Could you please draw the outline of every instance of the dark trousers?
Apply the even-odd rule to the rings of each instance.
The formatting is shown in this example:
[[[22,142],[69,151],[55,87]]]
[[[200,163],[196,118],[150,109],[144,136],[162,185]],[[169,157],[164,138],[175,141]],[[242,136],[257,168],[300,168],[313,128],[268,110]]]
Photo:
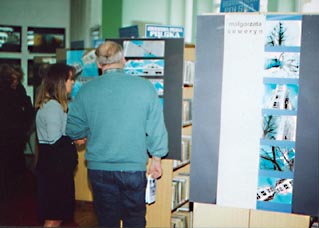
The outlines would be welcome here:
[[[3,144],[0,145],[0,203],[2,199],[14,196],[14,192],[22,180],[26,171],[25,157],[24,152],[24,144],[17,142],[13,143]]]
[[[146,212],[145,198],[146,176],[146,171],[140,171],[133,172],[129,171],[112,171],[90,170],[89,168],[88,173],[93,192],[94,204],[100,226],[105,227],[120,227],[120,219],[123,223],[123,227],[146,227],[146,222],[145,218]]]

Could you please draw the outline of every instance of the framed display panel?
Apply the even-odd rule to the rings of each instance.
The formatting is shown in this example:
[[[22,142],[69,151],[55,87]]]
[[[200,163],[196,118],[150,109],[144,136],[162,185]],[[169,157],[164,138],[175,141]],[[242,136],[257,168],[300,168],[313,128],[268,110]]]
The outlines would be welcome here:
[[[0,64],[6,64],[13,65],[17,65],[21,66],[21,61],[20,59],[8,58],[0,58]]]
[[[87,49],[58,49],[57,52],[57,58],[58,62],[64,62],[69,65],[73,66],[76,70],[76,74],[75,83],[72,90],[71,95],[71,99],[72,101],[84,83],[97,77],[100,73],[96,64],[95,59],[95,49],[89,48]]]
[[[164,116],[169,138],[169,152],[167,158],[172,159],[181,160],[182,143],[182,110],[183,100],[182,96],[183,78],[183,71],[184,39],[180,38],[156,39],[146,39],[122,38],[120,39],[107,39],[120,43],[123,47],[125,56],[127,63],[125,67],[125,71],[133,76],[143,77],[150,80],[154,85],[163,106]]]
[[[0,52],[21,52],[21,27],[19,26],[4,25],[0,25]]]
[[[318,216],[318,129],[319,121],[317,121],[319,97],[317,76],[319,71],[316,61],[319,57],[317,41],[319,36],[319,28],[314,26],[319,20],[319,15],[303,15],[221,14],[198,16],[196,55],[196,70],[197,79],[194,86],[193,127],[191,165],[191,180],[190,197],[193,202],[211,203],[223,206],[257,209]]]
[[[56,57],[54,56],[35,56],[33,59],[29,59],[27,63],[28,64],[27,75],[27,82],[29,86],[33,86],[33,94],[34,102],[36,97],[37,89],[40,85],[43,77],[44,76],[49,65],[52,64],[56,63]]]
[[[57,48],[65,48],[65,29],[63,28],[50,28],[32,27],[28,27],[27,30],[27,43],[29,52],[34,53],[55,53]]]
[[[56,57],[54,56],[37,56],[32,59],[33,60],[28,60],[28,85],[30,86],[34,86],[34,88],[36,88],[40,85],[42,78],[43,74],[44,74],[47,67],[51,64],[57,63],[56,62]]]
[[[183,100],[182,96],[183,78],[183,66],[184,44],[184,39],[179,38],[163,39],[132,39],[107,39],[120,43],[123,47],[125,56],[127,63],[124,70],[133,77],[143,77],[150,80],[153,84],[158,94],[161,103],[163,107],[165,121],[168,132],[169,140],[169,152],[167,158],[181,160],[182,142],[182,106]],[[58,62],[64,62],[74,66],[77,70],[79,75],[76,80],[72,90],[71,98],[75,97],[80,88],[86,81],[91,80],[99,75],[95,59],[94,49],[82,49],[78,50],[62,49],[57,49],[57,58]]]

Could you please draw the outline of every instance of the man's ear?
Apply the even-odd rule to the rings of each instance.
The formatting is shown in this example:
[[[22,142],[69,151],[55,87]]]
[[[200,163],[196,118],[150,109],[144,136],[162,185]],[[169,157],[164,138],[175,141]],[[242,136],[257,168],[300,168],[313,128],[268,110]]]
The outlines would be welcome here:
[[[125,57],[123,57],[121,62],[123,65],[124,67],[126,63],[126,61]]]

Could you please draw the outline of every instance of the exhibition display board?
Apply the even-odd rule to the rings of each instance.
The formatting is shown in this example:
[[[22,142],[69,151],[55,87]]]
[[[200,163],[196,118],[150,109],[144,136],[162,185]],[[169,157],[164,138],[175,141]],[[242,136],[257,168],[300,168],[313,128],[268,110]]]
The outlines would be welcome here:
[[[151,81],[158,94],[160,100],[163,107],[165,124],[168,132],[169,142],[169,152],[166,158],[181,160],[182,126],[183,128],[182,117],[183,92],[184,46],[184,38],[143,39],[125,38],[119,39],[107,39],[120,43],[123,47],[124,55],[126,60],[126,64],[124,70],[133,77],[142,77]],[[83,84],[90,80],[94,80],[100,73],[95,62],[95,49],[57,49],[57,61],[61,62],[65,62],[70,65],[74,66],[79,76],[76,79],[71,95],[71,99],[73,99]]]
[[[319,156],[318,134],[319,94],[318,81],[319,67],[317,62],[319,55],[317,42],[319,37],[319,15],[279,14],[237,14],[216,14],[198,16],[194,92],[190,198],[191,202],[210,203],[222,206],[265,210],[318,216],[318,168]]]

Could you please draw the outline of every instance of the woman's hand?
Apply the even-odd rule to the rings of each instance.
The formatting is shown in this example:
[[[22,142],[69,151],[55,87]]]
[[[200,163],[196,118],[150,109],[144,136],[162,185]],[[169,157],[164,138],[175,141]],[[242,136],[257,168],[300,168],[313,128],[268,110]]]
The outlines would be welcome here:
[[[84,145],[86,143],[87,139],[88,138],[84,138],[80,139],[74,140],[74,143],[79,146]]]

